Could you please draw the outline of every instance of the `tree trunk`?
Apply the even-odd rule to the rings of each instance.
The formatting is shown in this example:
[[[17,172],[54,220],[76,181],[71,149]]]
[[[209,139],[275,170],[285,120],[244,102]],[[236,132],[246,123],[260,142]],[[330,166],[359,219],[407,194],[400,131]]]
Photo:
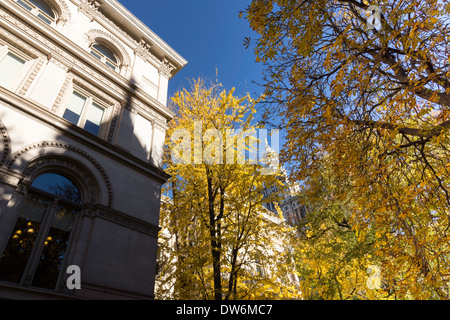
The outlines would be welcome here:
[[[214,296],[215,300],[222,300],[222,294],[221,271],[221,246],[218,227],[214,207],[215,194],[213,191],[212,178],[208,169],[207,170],[208,196],[209,218],[209,225],[210,237],[211,249],[213,264],[213,272],[214,292]]]
[[[236,295],[236,289],[237,269],[237,265],[236,267],[238,250],[237,248],[233,248],[232,252],[232,256],[231,267],[230,276],[228,286],[228,292],[225,298],[225,300],[229,300],[232,294]]]

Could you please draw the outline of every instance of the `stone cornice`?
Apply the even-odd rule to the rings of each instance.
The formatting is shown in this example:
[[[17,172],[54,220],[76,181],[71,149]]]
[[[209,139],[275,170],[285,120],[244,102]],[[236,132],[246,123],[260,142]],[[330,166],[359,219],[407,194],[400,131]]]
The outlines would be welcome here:
[[[13,172],[9,170],[4,167],[0,166],[0,182],[4,184],[6,184],[12,187],[16,188],[19,183],[23,178],[23,175]]]
[[[123,226],[156,238],[158,237],[158,234],[161,229],[159,226],[154,225],[150,223],[123,213],[116,210],[99,205],[95,205],[92,209],[85,213],[85,217],[86,216],[90,218],[95,218],[97,217]]]
[[[169,79],[187,64],[187,61],[183,58],[139,20],[135,17],[125,8],[116,1],[78,0],[70,0],[79,6],[80,10],[88,16],[91,20],[99,23],[109,30],[114,31],[114,35],[121,39],[130,47],[142,58],[152,63],[158,68],[163,65],[165,60],[170,62],[173,67],[170,71]],[[139,31],[139,34],[130,34],[112,20],[105,15],[102,11],[109,10],[114,10],[114,16],[121,15],[125,20],[129,28]]]
[[[140,43],[146,43],[152,47],[152,54],[155,54],[160,57],[159,60],[162,61],[166,58],[175,67],[173,71],[172,76],[184,67],[188,62],[165,42],[148,27],[144,24],[116,0],[101,0],[101,5],[99,11],[107,13],[114,12],[114,16],[120,15],[125,22],[121,23],[128,29],[126,30],[138,39]],[[70,0],[73,1],[93,1],[91,0]],[[124,31],[116,25],[116,27],[126,34],[129,34]],[[102,14],[104,18],[108,19],[114,25],[116,24],[107,18]]]
[[[173,71],[176,67],[166,59],[164,59],[160,67],[159,72],[166,77],[170,79],[171,76]]]

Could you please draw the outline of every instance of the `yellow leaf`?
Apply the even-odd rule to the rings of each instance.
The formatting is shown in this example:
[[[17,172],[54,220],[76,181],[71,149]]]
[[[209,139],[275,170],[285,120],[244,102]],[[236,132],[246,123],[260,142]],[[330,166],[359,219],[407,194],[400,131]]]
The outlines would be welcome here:
[[[430,15],[435,16],[433,15],[437,15],[441,12],[437,9],[435,9],[431,11],[430,14]]]

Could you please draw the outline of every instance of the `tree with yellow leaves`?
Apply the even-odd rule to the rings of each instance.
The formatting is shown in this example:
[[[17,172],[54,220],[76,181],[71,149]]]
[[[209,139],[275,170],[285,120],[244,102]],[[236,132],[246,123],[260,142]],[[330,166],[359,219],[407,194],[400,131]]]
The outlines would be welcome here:
[[[373,244],[387,293],[398,298],[431,299],[449,299],[450,263],[450,165],[449,138],[450,118],[449,3],[436,0],[387,0],[372,3],[364,0],[320,0],[316,1],[254,0],[248,7],[244,14],[259,36],[255,50],[256,59],[266,66],[264,81],[267,99],[266,120],[287,129],[287,142],[282,152],[282,161],[292,163],[292,179],[303,181],[306,187],[317,184],[322,175],[324,161],[327,165],[327,176],[340,183],[335,189],[333,195],[338,202],[351,197],[346,208],[358,241],[363,242],[369,235],[375,239]],[[311,196],[308,200],[317,208],[324,199]]]
[[[310,180],[297,200],[308,209],[306,216],[299,224],[300,236],[296,248],[296,258],[301,284],[301,289],[304,299],[362,299],[387,298],[391,296],[388,290],[384,290],[386,284],[381,277],[381,260],[374,254],[376,238],[373,230],[369,230],[362,239],[355,226],[355,222],[352,218],[351,211],[353,195],[349,191],[345,197],[337,192],[344,181],[340,181],[331,173],[327,163],[322,162],[322,171],[317,179]]]
[[[298,294],[293,282],[288,276],[296,271],[289,262],[289,251],[285,250],[284,243],[291,242],[286,240],[293,232],[287,228],[280,217],[271,215],[261,204],[265,201],[276,201],[276,194],[264,199],[262,190],[267,186],[283,187],[277,171],[268,171],[266,160],[253,148],[260,145],[261,136],[255,134],[257,127],[252,123],[257,101],[248,96],[240,98],[233,96],[234,90],[227,91],[216,85],[207,86],[200,80],[194,82],[191,91],[185,89],[177,93],[172,99],[177,115],[170,124],[167,134],[166,170],[171,176],[168,183],[169,200],[162,205],[161,226],[169,233],[168,239],[172,239],[172,245],[163,245],[170,258],[163,267],[164,279],[172,284],[166,292],[158,291],[156,296],[183,299],[245,299],[288,298]]]

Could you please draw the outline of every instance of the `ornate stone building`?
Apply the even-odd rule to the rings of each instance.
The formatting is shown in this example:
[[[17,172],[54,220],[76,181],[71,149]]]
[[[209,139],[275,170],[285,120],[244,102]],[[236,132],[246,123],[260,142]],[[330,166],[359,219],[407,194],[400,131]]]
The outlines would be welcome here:
[[[306,207],[300,203],[298,195],[300,191],[300,187],[298,183],[289,181],[287,171],[284,167],[280,167],[279,157],[276,151],[267,145],[265,152],[270,160],[270,166],[277,170],[280,169],[280,174],[279,178],[284,186],[283,190],[279,190],[276,185],[266,186],[263,192],[264,198],[268,198],[273,194],[277,195],[281,200],[274,202],[267,202],[263,204],[266,209],[277,215],[276,204],[279,206],[283,214],[284,220],[291,225],[298,225],[302,219],[306,218]]]
[[[166,126],[174,114],[166,107],[168,80],[188,63],[167,44],[115,0],[1,0],[0,6],[0,298],[13,299],[90,299],[152,299],[154,294],[155,272],[161,189],[167,177],[162,168],[162,155]],[[80,282],[81,290],[67,286],[68,279]],[[79,266],[80,273],[68,273],[68,266]]]

